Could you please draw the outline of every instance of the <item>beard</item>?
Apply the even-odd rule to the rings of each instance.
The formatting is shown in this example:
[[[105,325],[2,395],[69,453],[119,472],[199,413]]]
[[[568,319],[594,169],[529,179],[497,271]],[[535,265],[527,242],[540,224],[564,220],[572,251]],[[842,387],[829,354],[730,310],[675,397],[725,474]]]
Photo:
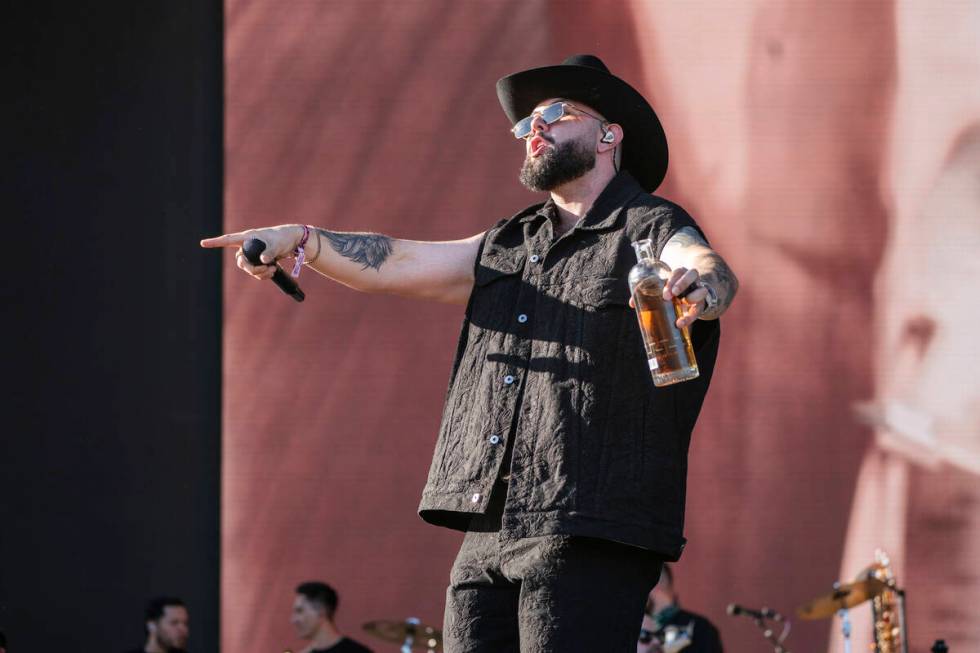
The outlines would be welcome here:
[[[158,631],[157,636],[158,642],[167,650],[179,651],[183,650],[187,640],[179,635],[172,638]]]
[[[596,161],[596,153],[591,144],[582,139],[577,141],[567,141],[559,145],[548,148],[538,157],[527,156],[520,171],[519,179],[522,185],[533,191],[550,191],[564,184],[578,179],[594,168]]]

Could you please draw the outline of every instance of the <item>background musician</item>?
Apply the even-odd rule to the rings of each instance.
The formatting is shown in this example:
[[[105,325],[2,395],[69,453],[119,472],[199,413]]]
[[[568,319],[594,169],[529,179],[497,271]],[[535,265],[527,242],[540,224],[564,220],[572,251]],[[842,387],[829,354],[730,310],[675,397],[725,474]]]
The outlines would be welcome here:
[[[300,653],[373,653],[370,649],[342,634],[334,623],[339,597],[333,588],[321,581],[309,581],[301,584],[297,587],[290,620],[299,637],[311,643]]]
[[[659,581],[649,595],[637,645],[637,653],[677,653],[681,650],[685,653],[723,653],[723,648],[717,628],[703,616],[684,610],[680,607],[673,580],[673,573],[669,565],[663,564]]]

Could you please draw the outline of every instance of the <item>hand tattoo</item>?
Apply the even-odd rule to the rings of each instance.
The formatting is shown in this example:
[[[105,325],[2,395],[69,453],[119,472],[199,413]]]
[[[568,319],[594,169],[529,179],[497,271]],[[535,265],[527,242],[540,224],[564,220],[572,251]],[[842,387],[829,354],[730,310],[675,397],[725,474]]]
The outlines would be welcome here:
[[[319,228],[319,233],[327,239],[333,249],[341,255],[363,266],[362,270],[370,268],[378,270],[392,252],[392,239],[385,235],[366,233],[352,233],[334,232]]]
[[[725,262],[716,252],[698,254],[696,267],[700,272],[700,279],[713,289],[718,300],[718,304],[715,308],[700,315],[700,319],[714,319],[721,315],[730,305],[738,289],[738,281],[734,274]],[[684,227],[675,233],[668,241],[666,246],[673,246],[682,250],[689,247],[695,246],[710,247],[697,230],[692,227]]]
[[[738,282],[733,272],[717,255],[712,255],[712,269],[700,276],[702,280],[714,289],[719,302],[717,307],[711,311],[707,311],[700,317],[704,319],[715,319],[730,306],[738,289]]]

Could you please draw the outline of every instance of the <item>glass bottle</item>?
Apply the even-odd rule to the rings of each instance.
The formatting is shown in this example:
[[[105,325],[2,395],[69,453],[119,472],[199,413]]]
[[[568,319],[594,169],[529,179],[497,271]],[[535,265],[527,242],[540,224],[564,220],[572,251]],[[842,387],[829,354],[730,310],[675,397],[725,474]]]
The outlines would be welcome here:
[[[671,275],[671,269],[655,257],[652,240],[644,239],[633,243],[638,262],[631,270],[628,278],[655,386],[664,386],[696,378],[699,372],[688,329],[676,327],[676,321],[685,311],[679,298],[663,300],[663,290]]]

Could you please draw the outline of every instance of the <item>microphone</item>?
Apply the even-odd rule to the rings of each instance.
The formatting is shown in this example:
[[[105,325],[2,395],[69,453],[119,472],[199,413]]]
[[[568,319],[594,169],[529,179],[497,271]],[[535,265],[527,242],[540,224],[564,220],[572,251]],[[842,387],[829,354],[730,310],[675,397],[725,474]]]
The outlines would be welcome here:
[[[753,618],[759,620],[769,619],[780,622],[784,621],[784,617],[779,613],[764,606],[758,610],[754,610],[731,602],[727,607],[727,613],[731,616],[745,615]]]
[[[296,302],[301,302],[305,299],[305,295],[295,280],[284,272],[276,263],[271,263],[276,268],[272,280],[282,291],[293,298]],[[260,255],[266,248],[266,244],[261,240],[254,238],[250,238],[245,241],[242,246],[243,256],[253,265],[266,265],[261,260]]]

